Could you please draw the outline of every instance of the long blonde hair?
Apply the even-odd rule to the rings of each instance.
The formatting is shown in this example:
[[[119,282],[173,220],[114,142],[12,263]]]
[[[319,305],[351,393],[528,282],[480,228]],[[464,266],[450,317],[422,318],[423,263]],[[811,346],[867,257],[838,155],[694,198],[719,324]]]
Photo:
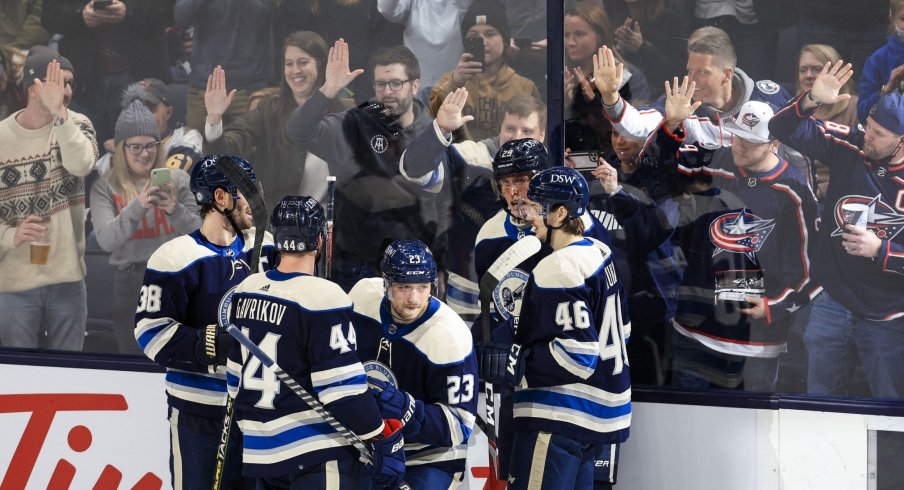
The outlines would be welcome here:
[[[124,141],[120,141],[116,146],[111,158],[110,168],[105,177],[107,181],[115,192],[122,196],[126,203],[130,202],[137,197],[139,190],[136,186],[128,166],[127,160],[126,149],[124,145]],[[166,162],[166,153],[163,148],[161,141],[158,146],[154,168],[161,168],[165,166]]]
[[[812,54],[823,65],[827,62],[835,63],[842,58],[839,53],[831,46],[824,44],[808,44],[801,48],[798,60],[798,67],[800,58],[806,53]],[[845,112],[850,104],[850,99],[827,106],[828,112],[823,119],[829,120]],[[841,88],[839,93],[856,95],[854,88],[854,80],[852,76]],[[797,87],[797,92],[801,94],[802,88],[800,82],[800,78],[798,76]]]

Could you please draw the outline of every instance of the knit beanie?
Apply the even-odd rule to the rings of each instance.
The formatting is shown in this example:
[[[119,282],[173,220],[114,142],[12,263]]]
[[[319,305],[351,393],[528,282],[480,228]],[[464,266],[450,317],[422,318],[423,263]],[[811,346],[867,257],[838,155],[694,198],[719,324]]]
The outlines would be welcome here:
[[[140,135],[151,136],[159,140],[160,134],[157,123],[149,109],[139,100],[134,100],[122,110],[115,125],[114,138],[115,143],[118,144],[131,137]]]
[[[74,69],[72,63],[66,58],[62,56],[56,51],[46,46],[40,45],[31,48],[28,52],[23,68],[24,78],[23,82],[26,89],[34,84],[34,79],[44,79],[47,72],[47,67],[50,62],[55,59],[59,61],[60,65],[63,70],[68,70],[74,73]]]
[[[152,106],[162,103],[168,106],[172,105],[168,100],[168,86],[162,81],[155,78],[149,78],[130,84],[124,92],[121,104],[122,107],[126,107],[134,100],[140,100]]]
[[[495,28],[499,31],[503,38],[503,48],[508,47],[510,40],[510,28],[505,10],[496,0],[476,0],[469,8],[463,18],[461,25],[461,32],[462,38],[467,37],[467,33],[470,28],[476,25],[489,25]]]

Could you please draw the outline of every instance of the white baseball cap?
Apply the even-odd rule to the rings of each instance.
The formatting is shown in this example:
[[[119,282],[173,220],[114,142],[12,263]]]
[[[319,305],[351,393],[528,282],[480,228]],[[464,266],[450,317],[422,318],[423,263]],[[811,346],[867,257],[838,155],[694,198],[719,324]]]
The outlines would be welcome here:
[[[741,109],[737,115],[733,117],[726,118],[723,123],[723,128],[727,131],[734,135],[752,143],[757,143],[762,144],[771,142],[773,139],[769,132],[768,126],[769,120],[775,115],[773,110],[767,103],[756,101],[749,101],[742,105]]]

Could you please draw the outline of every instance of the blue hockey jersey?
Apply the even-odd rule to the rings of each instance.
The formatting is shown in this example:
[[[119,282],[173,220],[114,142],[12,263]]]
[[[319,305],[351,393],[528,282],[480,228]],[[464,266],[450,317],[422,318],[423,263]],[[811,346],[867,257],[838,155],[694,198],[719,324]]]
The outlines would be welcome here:
[[[550,254],[534,268],[528,285],[515,340],[529,351],[525,359],[525,375],[521,385],[515,388],[514,401],[515,429],[533,430],[565,435],[579,440],[605,444],[623,442],[628,436],[631,417],[631,387],[626,345],[631,329],[624,290],[618,279],[609,247],[598,241],[585,238]]]
[[[236,289],[232,301],[231,320],[306,391],[316,397],[337,420],[365,441],[382,433],[383,421],[373,395],[368,392],[365,372],[356,354],[358,339],[352,317],[352,301],[336,283],[302,273],[288,273],[273,270],[248,277]],[[265,367],[239,343],[230,352],[227,367],[227,382],[230,396],[235,397],[235,418],[243,434],[243,473],[248,476],[273,476],[287,474],[298,468],[340,459],[357,459],[358,451],[290,389],[279,381],[272,369]]]
[[[661,127],[649,149],[649,155],[677,167],[678,172],[687,175],[706,175],[712,178],[712,187],[706,191],[692,194],[684,199],[685,212],[675,234],[675,240],[685,253],[687,264],[679,291],[679,302],[674,322],[677,331],[719,352],[751,357],[776,357],[786,350],[786,341],[794,313],[819,292],[810,277],[810,257],[811,241],[815,235],[816,201],[804,178],[782,159],[771,171],[756,172],[735,166],[731,148],[723,147],[714,149],[698,145],[682,145],[684,137],[682,125],[674,134]],[[717,276],[728,271],[762,271],[765,283],[766,317],[757,319],[741,313],[735,303],[715,300]]]
[[[904,234],[900,234],[904,226],[904,164],[894,165],[868,160],[863,153],[864,132],[859,128],[850,128],[833,123],[814,119],[811,113],[800,110],[800,96],[770,119],[769,129],[777,137],[806,156],[825,163],[831,171],[831,177],[821,211],[820,228],[814,259],[814,277],[834,299],[858,316],[872,320],[885,321],[904,316]],[[869,205],[868,228],[883,241],[878,254],[873,260],[845,253],[842,244],[843,223],[841,210],[844,203],[860,203]]]
[[[467,445],[475,420],[479,389],[476,359],[468,327],[454,311],[436,298],[431,298],[426,311],[418,320],[406,325],[397,325],[393,323],[388,299],[385,298],[383,279],[369,278],[358,282],[349,294],[354,303],[354,322],[357,329],[358,353],[369,375],[389,382],[398,388],[407,392],[425,409],[420,431],[413,435],[405,435],[406,465],[411,466],[428,465],[449,473],[464,472]]]
[[[249,252],[253,243],[253,230],[241,234],[228,246],[213,245],[198,231],[175,238],[160,246],[149,259],[137,308],[134,334],[140,347],[148,357],[166,368],[166,390],[169,405],[190,414],[207,417],[223,418],[226,393],[224,366],[215,367],[200,363],[196,355],[197,329],[228,319],[228,293],[251,273],[247,264]],[[266,232],[261,260],[262,267],[270,262],[275,252],[271,235]]]
[[[478,278],[482,278],[496,260],[513,244],[522,237],[534,234],[530,226],[523,228],[516,226],[511,216],[504,210],[500,210],[495,216],[485,223],[478,234],[475,245],[475,267]],[[500,280],[493,293],[493,302],[490,306],[494,325],[514,318],[516,326],[529,274],[540,260],[552,252],[548,245],[544,244],[540,252],[520,263]],[[584,235],[608,244],[610,237],[605,227],[590,213],[586,213],[581,217],[584,227]],[[475,283],[474,290],[478,289]]]

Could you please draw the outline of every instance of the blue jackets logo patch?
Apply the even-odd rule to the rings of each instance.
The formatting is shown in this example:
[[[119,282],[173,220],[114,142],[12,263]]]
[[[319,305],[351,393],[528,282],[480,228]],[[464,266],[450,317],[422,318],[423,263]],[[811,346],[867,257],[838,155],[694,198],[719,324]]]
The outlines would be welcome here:
[[[842,206],[846,204],[864,204],[868,206],[867,222],[867,229],[883,240],[892,240],[904,227],[904,215],[896,213],[893,208],[881,200],[881,194],[871,198],[866,196],[852,195],[845,196],[837,200],[834,210],[834,215],[836,223],[836,228],[830,236],[840,236],[844,231],[844,222],[842,210]]]
[[[725,251],[732,253],[743,253],[753,262],[757,262],[755,255],[762,247],[775,225],[774,220],[770,219],[762,219],[743,208],[740,212],[727,213],[719,217],[712,222],[709,229],[710,239],[716,247],[713,256]]]
[[[516,318],[520,315],[521,305],[529,275],[519,269],[513,269],[502,278],[493,292],[493,300],[496,310],[505,321],[514,316]]]
[[[364,371],[369,379],[377,379],[388,383],[395,387],[398,387],[397,379],[391,369],[384,364],[378,361],[367,361],[363,363]]]

